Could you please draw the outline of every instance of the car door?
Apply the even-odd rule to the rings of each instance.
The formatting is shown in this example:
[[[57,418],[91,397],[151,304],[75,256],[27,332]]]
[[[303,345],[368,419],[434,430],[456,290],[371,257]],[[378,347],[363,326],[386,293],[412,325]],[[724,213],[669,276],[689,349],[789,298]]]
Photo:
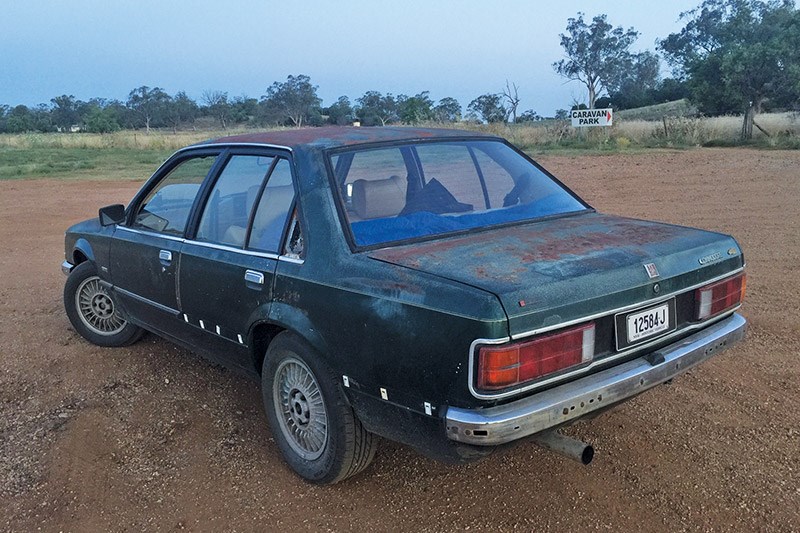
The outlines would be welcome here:
[[[180,304],[177,292],[177,274],[186,228],[203,183],[211,173],[218,158],[219,150],[183,156],[165,165],[132,202],[124,225],[117,226],[110,248],[110,277],[121,302],[132,319],[160,332],[172,335],[177,333]]]
[[[249,325],[259,316],[266,318],[272,296],[273,280],[287,219],[295,198],[290,161],[279,153],[254,152],[241,149],[230,154],[213,186],[207,193],[192,236],[184,243],[179,272],[179,287],[183,321],[192,326],[193,343],[208,346],[216,355],[248,369],[252,363],[247,348]]]

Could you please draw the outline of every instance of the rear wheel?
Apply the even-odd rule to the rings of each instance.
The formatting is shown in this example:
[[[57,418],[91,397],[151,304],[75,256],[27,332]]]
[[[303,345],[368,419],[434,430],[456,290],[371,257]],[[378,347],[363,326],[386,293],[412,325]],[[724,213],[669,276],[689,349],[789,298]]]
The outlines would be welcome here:
[[[324,362],[302,341],[290,333],[284,332],[277,336],[270,344],[265,357],[262,375],[262,393],[265,408],[272,432],[285,460],[297,474],[309,481],[321,484],[336,483],[365,469],[373,460],[377,445],[377,437],[365,430],[349,405],[337,380]]]
[[[93,264],[87,261],[78,265],[71,271],[64,288],[64,304],[67,315],[74,328],[82,337],[96,345],[108,347],[124,346],[133,343],[142,336],[143,330],[125,320],[120,314],[114,299],[102,283]]]

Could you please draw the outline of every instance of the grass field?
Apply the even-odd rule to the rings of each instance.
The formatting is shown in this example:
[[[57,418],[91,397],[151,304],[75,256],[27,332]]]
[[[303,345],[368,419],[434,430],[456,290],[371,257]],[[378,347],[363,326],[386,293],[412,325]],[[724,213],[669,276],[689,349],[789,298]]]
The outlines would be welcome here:
[[[148,177],[163,160],[170,154],[172,150],[145,148],[140,149],[122,148],[13,148],[0,146],[0,180],[39,177],[55,177],[69,179],[142,179]]]
[[[506,137],[517,146],[535,153],[547,152],[568,153],[575,151],[607,152],[656,148],[686,148],[700,146],[736,146],[742,144],[739,139],[742,120],[741,116],[702,117],[664,115],[658,120],[631,119],[621,112],[615,115],[613,128],[587,128],[580,130],[571,127],[568,121],[547,120],[525,125],[492,124],[472,127]],[[800,149],[800,117],[794,113],[757,114],[756,123],[769,132],[769,136],[754,128],[754,138],[746,145],[762,148]]]
[[[109,179],[131,178],[144,179],[176,149],[207,139],[248,131],[247,130],[209,131],[154,132],[124,131],[108,134],[73,133],[69,134],[0,134],[0,180],[42,177]],[[735,116],[711,117],[693,117],[687,103],[680,101],[616,113],[612,128],[589,128],[579,132],[566,121],[547,120],[530,124],[497,124],[481,125],[461,123],[446,126],[478,130],[499,135],[532,154],[611,153],[659,148],[687,148],[697,146],[738,146],[742,118]],[[755,122],[770,133],[769,137],[756,129],[751,146],[766,148],[800,149],[800,119],[796,113],[758,114]],[[442,127],[442,124],[427,124],[433,127]]]

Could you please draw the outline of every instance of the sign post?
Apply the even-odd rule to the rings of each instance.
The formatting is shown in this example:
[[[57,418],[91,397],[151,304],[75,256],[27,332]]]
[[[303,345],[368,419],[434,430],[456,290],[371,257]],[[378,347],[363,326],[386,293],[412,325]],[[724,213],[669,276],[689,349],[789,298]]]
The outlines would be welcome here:
[[[608,126],[612,126],[613,122],[613,109],[609,108],[604,109],[595,109],[573,110],[570,113],[572,126],[578,128],[587,127]]]

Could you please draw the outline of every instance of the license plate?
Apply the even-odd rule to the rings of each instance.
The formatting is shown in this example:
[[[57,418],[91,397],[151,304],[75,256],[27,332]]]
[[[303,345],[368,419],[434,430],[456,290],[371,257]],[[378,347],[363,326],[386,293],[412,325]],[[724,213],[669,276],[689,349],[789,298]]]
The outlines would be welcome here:
[[[621,350],[676,329],[675,299],[673,298],[660,304],[626,313],[620,313],[615,316],[617,350]]]
[[[628,343],[634,343],[670,329],[670,316],[668,303],[640,312],[631,314],[627,316],[627,337]]]

